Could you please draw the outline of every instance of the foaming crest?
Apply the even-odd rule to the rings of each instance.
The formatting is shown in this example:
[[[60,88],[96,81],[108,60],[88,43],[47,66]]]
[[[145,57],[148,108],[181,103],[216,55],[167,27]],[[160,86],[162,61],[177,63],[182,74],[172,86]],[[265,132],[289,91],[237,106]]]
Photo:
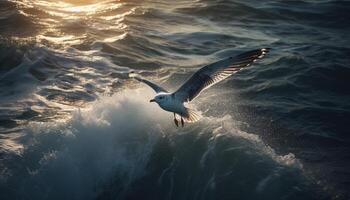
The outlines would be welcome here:
[[[184,138],[194,134],[199,138],[206,138],[206,134],[210,135],[207,145],[207,149],[203,151],[200,161],[201,167],[205,168],[211,165],[208,161],[215,158],[215,152],[222,148],[223,143],[216,140],[224,135],[229,137],[233,136],[237,138],[238,143],[233,142],[231,148],[243,148],[242,155],[245,155],[244,151],[251,146],[257,156],[256,160],[267,155],[280,164],[291,166],[295,166],[297,161],[292,155],[279,156],[257,136],[240,131],[234,126],[235,122],[229,115],[222,118],[204,117],[202,121],[192,124],[186,124],[184,128],[178,128],[173,125],[172,114],[161,110],[157,105],[149,103],[154,94],[150,89],[127,89],[113,96],[103,96],[89,107],[75,111],[70,120],[52,123],[33,123],[29,126],[24,135],[30,136],[28,140],[23,140],[23,148],[21,156],[7,161],[9,167],[12,163],[25,162],[29,164],[15,168],[7,168],[1,172],[2,181],[14,188],[18,188],[18,192],[14,196],[19,197],[30,196],[36,199],[44,199],[48,197],[52,199],[62,199],[74,196],[78,199],[91,199],[101,194],[95,188],[105,188],[109,181],[118,186],[118,192],[114,193],[116,198],[123,199],[130,189],[130,185],[146,175],[149,162],[153,162],[151,157],[155,151],[159,151],[155,146],[165,138],[169,138],[172,142],[168,148],[174,148],[175,152],[181,149],[194,148],[186,145]],[[172,163],[160,174],[159,181],[166,181],[171,173],[170,179],[175,179],[177,163],[176,159],[181,154],[175,154]],[[205,189],[215,188],[215,175],[208,180],[208,184]],[[232,171],[228,171],[226,176],[230,176]]]
[[[215,141],[215,137],[222,135],[228,135],[239,138],[239,139],[243,139],[249,142],[253,148],[255,148],[257,151],[270,157],[276,162],[282,165],[294,167],[302,169],[302,165],[300,161],[296,158],[294,154],[290,153],[285,155],[278,155],[273,148],[268,145],[264,143],[260,136],[242,131],[238,129],[236,125],[237,123],[230,115],[226,115],[222,118],[218,118],[208,117],[204,118],[208,123],[217,128],[213,129],[213,138]],[[209,146],[208,150],[212,149],[212,146]],[[217,126],[220,125],[222,126]]]
[[[164,127],[167,127],[168,115],[147,101],[151,96],[150,90],[127,90],[119,94],[111,97],[103,97],[89,108],[75,112],[71,120],[65,122],[47,123],[32,123],[26,131],[26,135],[33,136],[25,144],[20,160],[31,163],[30,167],[23,166],[27,172],[21,177],[16,175],[23,170],[15,171],[10,168],[3,172],[11,173],[12,179],[20,179],[24,181],[9,181],[21,185],[15,185],[19,190],[18,195],[36,197],[36,199],[44,199],[48,196],[59,199],[75,196],[79,199],[94,198],[94,188],[100,184],[112,177],[118,177],[123,183],[124,190],[135,179],[143,175],[145,165],[156,141],[164,132]],[[35,188],[39,185],[40,191]]]

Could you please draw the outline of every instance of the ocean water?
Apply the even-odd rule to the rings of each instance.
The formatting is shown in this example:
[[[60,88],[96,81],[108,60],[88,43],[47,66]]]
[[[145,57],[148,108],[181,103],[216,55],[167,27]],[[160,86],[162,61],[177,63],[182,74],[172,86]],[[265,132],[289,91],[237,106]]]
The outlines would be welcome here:
[[[0,5],[0,199],[100,199],[173,199],[346,199],[350,198],[350,137],[349,133],[350,113],[350,2],[333,0],[307,0],[293,1],[271,0],[182,0],[178,1],[152,0],[141,1],[133,0],[1,0]],[[128,77],[130,72],[137,73],[173,91],[201,66],[241,52],[264,47],[272,48],[267,57],[203,93],[191,104],[202,112],[203,118],[198,122],[178,128],[173,124],[172,114],[161,110],[157,105],[148,102],[155,94],[150,88]]]

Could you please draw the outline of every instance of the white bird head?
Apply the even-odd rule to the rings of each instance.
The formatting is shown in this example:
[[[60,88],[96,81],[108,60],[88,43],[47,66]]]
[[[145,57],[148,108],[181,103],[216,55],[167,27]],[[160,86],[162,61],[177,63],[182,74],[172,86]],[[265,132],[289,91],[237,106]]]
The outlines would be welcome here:
[[[168,101],[170,96],[169,94],[167,94],[161,93],[157,95],[152,99],[151,98],[150,102],[155,102],[161,105]]]

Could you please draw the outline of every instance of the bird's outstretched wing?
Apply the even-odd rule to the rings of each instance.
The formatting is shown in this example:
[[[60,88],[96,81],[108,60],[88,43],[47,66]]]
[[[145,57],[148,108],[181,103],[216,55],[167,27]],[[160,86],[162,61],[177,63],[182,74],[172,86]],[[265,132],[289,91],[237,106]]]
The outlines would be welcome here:
[[[184,102],[193,100],[197,96],[201,93],[200,92],[221,81],[235,73],[241,69],[247,67],[257,60],[263,58],[269,49],[265,48],[250,51],[234,56],[224,59],[206,66],[200,69],[194,74],[174,93],[175,97],[180,99]]]
[[[151,82],[138,76],[134,77],[135,79],[148,85],[149,86],[157,93],[163,92],[168,93],[168,91],[154,83]]]

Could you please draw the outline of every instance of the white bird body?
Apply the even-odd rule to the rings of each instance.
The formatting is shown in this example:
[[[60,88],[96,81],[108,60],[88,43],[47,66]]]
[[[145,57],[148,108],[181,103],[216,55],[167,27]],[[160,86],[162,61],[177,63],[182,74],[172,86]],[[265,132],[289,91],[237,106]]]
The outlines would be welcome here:
[[[174,112],[178,114],[185,114],[186,110],[186,107],[185,107],[183,102],[179,99],[176,99],[175,96],[170,93],[161,93],[157,95],[156,95],[154,99],[159,105],[161,108],[165,110],[170,112]]]
[[[182,126],[184,126],[184,121],[190,122],[194,122],[199,120],[199,115],[193,110],[185,107],[184,103],[189,102],[199,95],[202,91],[232,75],[243,68],[248,67],[258,59],[262,59],[269,50],[269,49],[264,48],[250,51],[234,56],[224,59],[206,66],[200,69],[189,78],[177,91],[170,93],[163,88],[147,80],[137,76],[134,78],[140,81],[145,83],[153,89],[158,94],[149,102],[155,102],[163,109],[170,112],[174,112],[174,122],[178,127],[178,122],[176,116],[176,114],[180,116]]]

